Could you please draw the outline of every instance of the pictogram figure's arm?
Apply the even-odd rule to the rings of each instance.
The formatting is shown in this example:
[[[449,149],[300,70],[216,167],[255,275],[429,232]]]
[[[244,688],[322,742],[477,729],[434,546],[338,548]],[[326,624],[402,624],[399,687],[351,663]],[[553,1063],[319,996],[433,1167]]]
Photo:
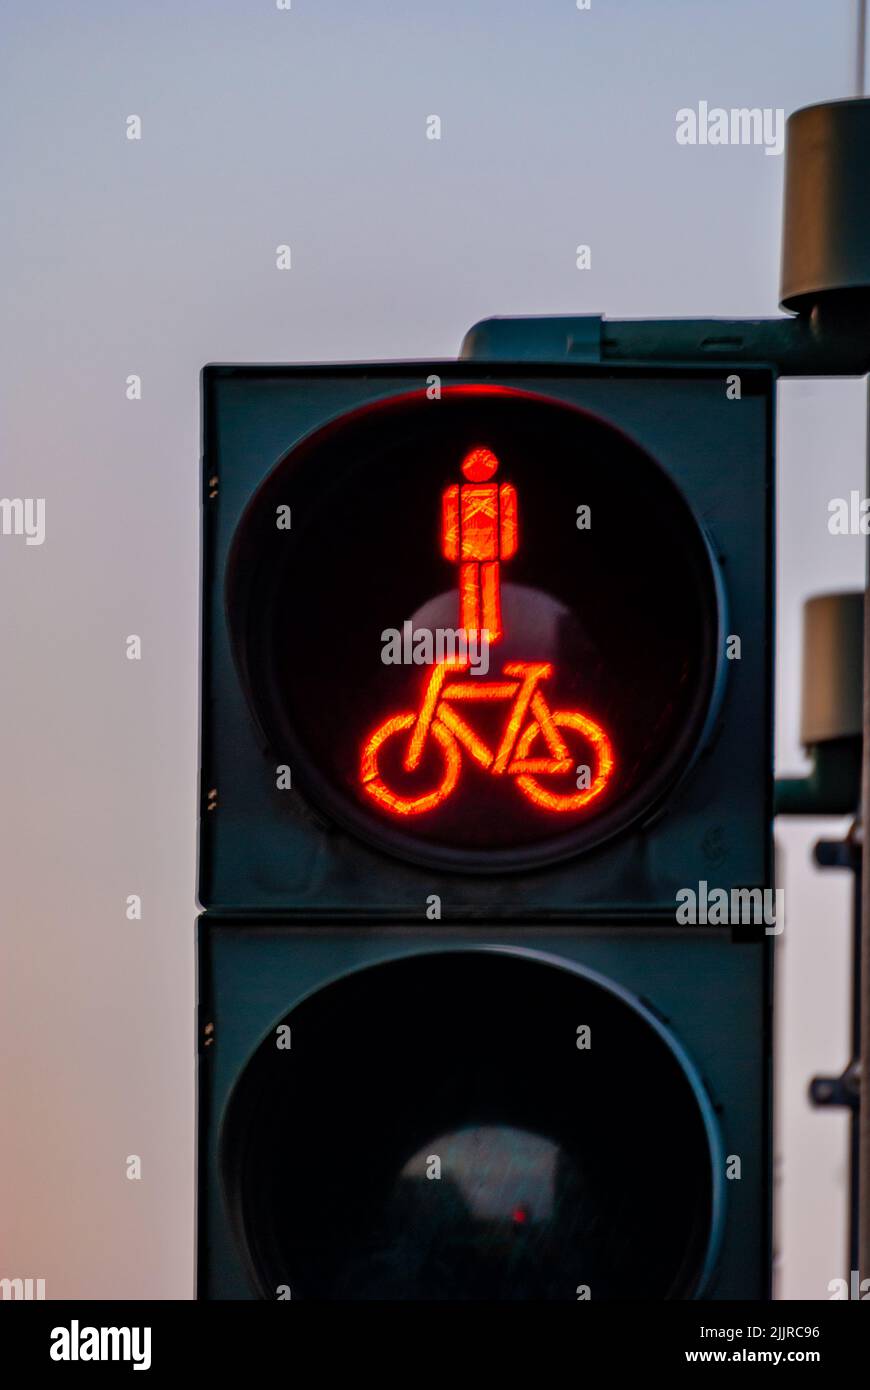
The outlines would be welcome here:
[[[518,519],[517,496],[514,486],[509,483],[502,483],[499,489],[500,545],[500,560],[508,560],[516,553],[518,541]]]
[[[459,558],[460,540],[459,485],[454,483],[445,489],[442,499],[442,551],[445,558],[449,561],[457,562]]]

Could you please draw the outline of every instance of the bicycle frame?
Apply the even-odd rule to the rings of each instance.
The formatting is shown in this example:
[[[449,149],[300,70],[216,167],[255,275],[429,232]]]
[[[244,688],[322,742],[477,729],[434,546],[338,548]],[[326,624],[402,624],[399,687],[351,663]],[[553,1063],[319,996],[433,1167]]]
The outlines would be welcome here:
[[[405,770],[412,772],[419,766],[433,719],[439,719],[482,768],[494,774],[546,772],[568,772],[571,767],[571,759],[567,748],[552,719],[548,705],[538,687],[539,682],[552,676],[552,664],[544,662],[512,662],[505,665],[503,675],[517,679],[487,682],[475,680],[445,684],[449,676],[468,670],[468,663],[446,663],[435,666],[428,683],[404,761]],[[451,705],[452,701],[496,702],[513,699],[513,704],[499,745],[495,753]],[[517,759],[511,756],[530,707],[552,754],[551,758]]]

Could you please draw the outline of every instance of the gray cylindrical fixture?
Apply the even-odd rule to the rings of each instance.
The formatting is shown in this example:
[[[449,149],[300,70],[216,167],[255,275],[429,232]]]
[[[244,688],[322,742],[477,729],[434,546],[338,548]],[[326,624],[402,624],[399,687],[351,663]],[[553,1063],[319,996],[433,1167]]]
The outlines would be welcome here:
[[[787,127],[780,303],[783,308],[801,311],[832,292],[870,291],[870,98],[825,103],[800,109],[789,117]]]
[[[807,600],[804,607],[801,742],[806,746],[862,734],[863,704],[863,591],[816,596]]]

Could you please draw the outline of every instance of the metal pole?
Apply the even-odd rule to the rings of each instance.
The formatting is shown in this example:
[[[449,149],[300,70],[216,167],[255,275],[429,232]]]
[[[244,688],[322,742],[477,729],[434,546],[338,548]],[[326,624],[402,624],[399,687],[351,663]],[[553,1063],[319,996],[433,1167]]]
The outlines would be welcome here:
[[[862,849],[860,955],[860,1031],[861,1041],[860,1064],[860,1098],[858,1120],[859,1209],[858,1214],[858,1259],[859,1279],[870,1278],[870,836],[866,833],[870,820],[870,538],[868,540],[865,568],[863,727],[862,806],[861,821]],[[857,73],[857,94],[865,93],[867,26],[867,0],[858,0]],[[867,442],[867,489],[870,496],[870,377],[868,380]]]
[[[870,1099],[869,1088],[870,1072],[870,836],[866,832],[870,822],[870,539],[867,544],[866,577],[864,581],[864,738],[862,770],[862,922],[860,958],[860,1069],[859,1150],[859,1265],[860,1279],[870,1279]],[[867,392],[867,488],[870,494],[870,377]]]

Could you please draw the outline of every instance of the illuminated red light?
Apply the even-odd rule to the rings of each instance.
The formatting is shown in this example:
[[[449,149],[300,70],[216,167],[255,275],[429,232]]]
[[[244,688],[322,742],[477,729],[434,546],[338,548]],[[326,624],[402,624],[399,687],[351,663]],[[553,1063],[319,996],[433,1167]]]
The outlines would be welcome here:
[[[459,562],[460,627],[468,631],[487,630],[491,644],[502,637],[499,562],[511,558],[516,552],[518,540],[516,491],[510,483],[490,483],[500,464],[491,450],[479,446],[468,453],[462,462],[462,473],[470,482],[449,485],[442,495],[442,554],[453,563]]]
[[[459,561],[459,484],[452,484],[445,489],[442,500],[442,551],[446,559],[452,562]]]
[[[398,815],[414,815],[435,809],[453,793],[460,777],[462,748],[487,773],[515,778],[518,789],[537,806],[559,813],[581,810],[603,792],[616,765],[608,736],[596,723],[578,711],[551,711],[539,685],[553,674],[550,663],[506,663],[503,674],[514,679],[482,683],[478,679],[444,682],[457,671],[444,662],[431,669],[419,712],[410,711],[390,717],[369,736],[363,748],[360,775],[365,791],[383,806]],[[430,734],[444,760],[437,787],[423,794],[404,796],[390,788],[380,772],[379,753],[388,739],[409,732],[403,766],[408,773],[418,770]],[[490,747],[453,704],[468,701],[478,703],[511,701],[502,737],[496,749]],[[588,787],[568,792],[554,791],[541,782],[541,777],[571,775],[584,757],[570,751],[560,730],[577,731],[591,746],[595,757]]]
[[[502,674],[510,679],[485,682],[450,679],[468,670],[468,664],[438,663],[428,676],[420,709],[390,716],[369,735],[361,752],[360,779],[367,794],[396,816],[412,816],[432,811],[453,793],[460,778],[463,748],[485,773],[514,778],[518,789],[536,806],[554,813],[577,812],[601,795],[613,774],[615,763],[610,740],[601,726],[579,711],[551,710],[540,685],[554,675],[551,662],[506,662]],[[478,447],[466,454],[461,468],[469,483],[449,485],[442,495],[442,554],[459,567],[460,626],[467,632],[487,630],[491,645],[501,639],[500,563],[512,557],[518,545],[517,496],[511,483],[490,483],[500,464],[490,449]],[[402,767],[411,775],[420,768],[430,736],[440,756],[439,780],[433,789],[405,796],[389,786],[380,769],[381,751],[390,739],[407,735]],[[485,703],[510,702],[498,747],[491,747],[454,706],[466,702]],[[576,773],[581,766],[589,767],[589,784],[568,792],[554,790],[538,779]],[[583,749],[572,752],[562,735],[563,730],[578,734],[593,752],[589,763]]]
[[[522,1207],[516,1207],[512,1214],[512,1220],[515,1225],[521,1225],[526,1223],[528,1219],[527,1211]]]
[[[486,448],[473,448],[463,459],[461,468],[464,475],[470,482],[485,482],[498,470],[498,460],[492,451]]]
[[[397,715],[386,721],[368,740],[363,751],[361,777],[365,787],[382,805],[400,815],[419,814],[433,809],[451,794],[459,777],[460,757],[458,746],[440,725],[431,731],[445,758],[445,773],[442,781],[433,792],[413,798],[404,798],[392,792],[378,775],[377,756],[381,745],[391,736],[411,728],[417,720],[414,714]]]

